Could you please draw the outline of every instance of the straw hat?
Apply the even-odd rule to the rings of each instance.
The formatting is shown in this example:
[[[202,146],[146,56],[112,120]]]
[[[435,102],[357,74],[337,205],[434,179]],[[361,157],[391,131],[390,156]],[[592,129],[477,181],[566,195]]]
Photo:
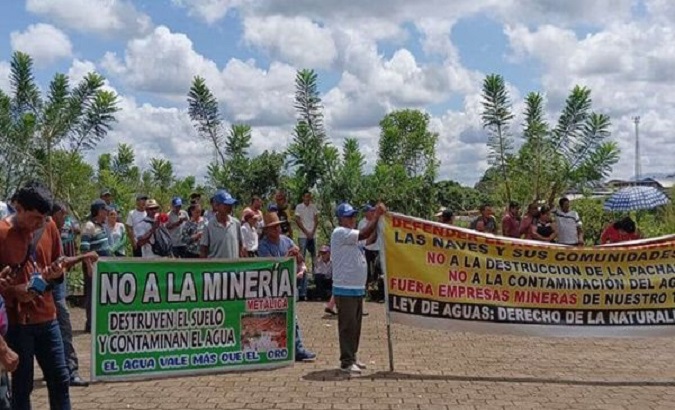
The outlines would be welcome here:
[[[275,212],[269,212],[264,215],[263,222],[265,228],[280,225],[282,222],[279,218],[277,213]]]
[[[145,209],[159,209],[160,207],[156,200],[152,199],[150,199],[146,201]]]

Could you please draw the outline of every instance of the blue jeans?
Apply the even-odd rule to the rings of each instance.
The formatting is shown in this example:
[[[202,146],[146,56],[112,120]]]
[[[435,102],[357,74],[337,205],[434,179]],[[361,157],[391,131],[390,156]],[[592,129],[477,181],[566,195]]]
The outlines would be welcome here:
[[[299,321],[297,316],[296,314],[295,321],[296,321],[295,328],[295,352],[296,356],[303,353],[306,353],[306,350],[302,341],[302,337],[299,325]]]
[[[306,260],[305,256],[308,252],[312,263],[312,267],[313,269],[316,255],[316,242],[314,238],[298,238],[298,244],[300,249],[300,253],[302,257]],[[306,273],[303,277],[298,279],[298,284],[297,282],[299,297],[304,299],[307,295],[308,273]]]
[[[79,375],[78,373],[79,365],[78,358],[73,343],[72,325],[66,298],[55,300],[55,302],[57,313],[57,319],[59,326],[63,343],[64,353],[66,364],[69,370],[69,375],[71,379]]]
[[[54,320],[46,323],[23,325],[10,325],[8,330],[7,339],[10,348],[19,355],[19,366],[12,374],[11,388],[12,392],[12,410],[31,410],[30,396],[32,392],[34,383],[34,358],[36,359],[44,375],[47,385],[50,406],[50,410],[71,410],[69,391],[69,372],[65,362],[62,340],[58,322]]]

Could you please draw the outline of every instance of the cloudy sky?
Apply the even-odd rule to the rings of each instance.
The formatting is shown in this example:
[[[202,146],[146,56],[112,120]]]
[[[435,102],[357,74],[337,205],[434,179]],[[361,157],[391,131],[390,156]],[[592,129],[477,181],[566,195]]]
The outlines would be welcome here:
[[[642,173],[675,172],[671,157],[675,151],[675,1],[666,0],[366,0],[8,0],[0,2],[0,89],[8,90],[9,60],[14,49],[32,54],[38,79],[44,88],[55,71],[65,72],[76,82],[88,71],[100,71],[120,96],[122,110],[114,131],[97,151],[111,150],[120,142],[132,144],[142,164],[154,156],[172,159],[179,174],[203,173],[212,155],[208,145],[197,140],[186,112],[186,95],[193,76],[202,75],[219,100],[226,122],[246,122],[253,126],[253,152],[284,148],[289,142],[295,114],[292,107],[295,70],[314,67],[319,73],[327,126],[334,143],[340,145],[346,136],[358,137],[371,167],[377,151],[378,123],[385,113],[398,108],[411,107],[426,110],[432,117],[432,129],[439,133],[438,155],[441,161],[441,176],[473,185],[486,168],[486,136],[480,125],[480,85],[486,73],[502,73],[508,82],[516,111],[522,111],[522,97],[531,90],[546,93],[552,122],[574,83],[591,87],[596,109],[612,117],[612,134],[624,152],[613,176],[631,177],[634,160],[634,126],[630,117],[641,115]]]

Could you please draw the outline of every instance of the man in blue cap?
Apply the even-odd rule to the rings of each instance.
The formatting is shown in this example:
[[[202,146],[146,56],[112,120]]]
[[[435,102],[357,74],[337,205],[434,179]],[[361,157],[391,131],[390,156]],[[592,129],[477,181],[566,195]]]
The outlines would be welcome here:
[[[218,190],[212,198],[215,215],[214,219],[209,222],[204,231],[200,244],[201,251],[200,254],[202,258],[217,259],[234,259],[247,256],[241,237],[241,225],[240,221],[232,216],[233,206],[238,202],[226,190]]]
[[[182,209],[182,199],[179,197],[174,197],[171,202],[172,208],[168,216],[168,220],[166,227],[170,234],[172,239],[173,255],[178,258],[184,258],[186,255],[187,244],[183,242],[182,231],[182,226],[189,218],[187,212]]]
[[[347,203],[342,203],[337,208],[337,214],[339,225],[332,233],[330,245],[331,251],[331,261],[333,272],[333,293],[338,311],[338,323],[340,354],[340,369],[347,373],[361,373],[366,366],[357,359],[363,314],[363,299],[365,295],[365,286],[367,278],[367,266],[365,256],[361,247],[361,241],[365,241],[366,246],[373,243],[377,240],[377,226],[379,217],[386,212],[386,207],[380,203],[374,208],[374,218],[361,230],[356,230],[356,217],[359,211]]]

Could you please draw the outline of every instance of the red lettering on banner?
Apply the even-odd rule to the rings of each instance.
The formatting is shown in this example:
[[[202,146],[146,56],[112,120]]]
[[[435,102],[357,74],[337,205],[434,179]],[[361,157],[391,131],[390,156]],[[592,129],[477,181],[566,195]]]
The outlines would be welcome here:
[[[429,295],[434,295],[433,287],[429,284],[419,281],[410,279],[406,279],[392,278],[390,281],[390,289],[397,290],[401,292],[415,293]]]
[[[546,305],[577,305],[577,295],[573,294],[569,295],[565,293],[530,291],[515,291],[515,302],[518,303],[539,304]]]
[[[250,299],[246,301],[247,311],[256,311],[279,310],[288,309],[288,303],[287,299],[283,298],[266,298],[264,299]]]

